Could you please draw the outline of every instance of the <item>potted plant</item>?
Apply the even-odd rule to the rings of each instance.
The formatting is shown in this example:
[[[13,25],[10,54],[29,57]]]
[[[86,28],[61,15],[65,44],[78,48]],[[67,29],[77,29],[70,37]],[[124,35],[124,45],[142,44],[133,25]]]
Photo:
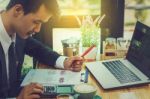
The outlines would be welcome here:
[[[97,49],[100,44],[100,26],[99,26],[101,22],[105,16],[104,14],[102,17],[98,16],[94,21],[91,16],[86,16],[82,18],[82,21],[80,21],[80,20],[76,15],[76,18],[80,26],[81,34],[82,48],[82,52],[86,52],[86,50],[87,50],[92,47],[92,48],[90,52],[89,50],[89,52],[86,56],[85,54],[85,57],[83,58],[91,60],[95,60],[97,53]],[[91,46],[95,46],[93,47]]]

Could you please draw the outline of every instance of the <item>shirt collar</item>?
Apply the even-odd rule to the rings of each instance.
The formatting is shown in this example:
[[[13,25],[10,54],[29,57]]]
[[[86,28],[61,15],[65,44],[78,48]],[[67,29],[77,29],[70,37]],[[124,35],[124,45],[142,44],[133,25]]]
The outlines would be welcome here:
[[[16,35],[12,38],[7,34],[9,33],[7,33],[2,20],[1,15],[0,13],[0,42],[3,48],[5,54],[7,54],[9,47],[12,42],[15,42],[16,36]]]

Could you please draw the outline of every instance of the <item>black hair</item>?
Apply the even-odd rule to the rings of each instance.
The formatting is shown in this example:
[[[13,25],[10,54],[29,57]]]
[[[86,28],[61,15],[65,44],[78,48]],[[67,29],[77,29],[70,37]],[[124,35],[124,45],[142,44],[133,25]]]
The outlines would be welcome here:
[[[10,9],[17,4],[21,4],[23,8],[24,12],[24,14],[33,13],[37,11],[42,4],[44,4],[48,11],[49,12],[53,14],[53,16],[58,16],[59,14],[59,9],[58,5],[57,0],[10,0],[9,4],[7,5],[6,10],[9,10]]]

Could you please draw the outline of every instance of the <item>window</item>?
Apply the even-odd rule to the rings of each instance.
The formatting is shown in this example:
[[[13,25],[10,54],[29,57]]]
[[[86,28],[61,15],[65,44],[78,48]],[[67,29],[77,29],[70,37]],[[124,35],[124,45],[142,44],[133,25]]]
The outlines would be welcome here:
[[[94,20],[99,14],[100,16],[100,4],[101,6],[100,1],[102,0],[58,0],[59,5],[61,10],[61,18],[58,23],[56,23],[53,29],[53,38],[52,36],[53,42],[53,49],[58,52],[61,53],[62,53],[62,47],[61,40],[67,39],[71,37],[73,37],[77,38],[77,39],[81,37],[81,34],[79,25],[75,17],[75,15],[79,17],[81,21],[82,19],[82,17],[85,16],[89,15],[93,17]]]
[[[60,7],[62,13],[60,14],[65,15],[99,15],[100,13],[100,1],[102,0],[58,0]]]
[[[0,9],[5,9],[6,5],[8,4],[10,0],[0,0]]]
[[[150,26],[150,0],[125,0],[125,18],[124,22],[125,28],[125,32],[133,33],[134,27],[137,20],[138,20],[145,24]]]

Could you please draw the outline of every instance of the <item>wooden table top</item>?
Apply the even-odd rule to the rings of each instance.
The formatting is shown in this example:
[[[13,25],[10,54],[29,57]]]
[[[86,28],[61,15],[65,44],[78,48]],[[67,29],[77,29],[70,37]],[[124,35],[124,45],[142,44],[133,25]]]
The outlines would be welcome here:
[[[150,99],[150,85],[143,85],[134,87],[126,88],[121,88],[108,90],[104,90],[97,82],[91,74],[89,76],[89,82],[87,82],[95,86],[96,86],[97,90],[97,95],[101,96],[102,98],[103,99]]]
[[[108,90],[104,90],[100,85],[91,74],[89,74],[88,81],[88,83],[94,85],[97,89],[97,95],[101,96],[102,98],[103,99],[150,99],[150,84],[137,86],[136,87],[122,88]],[[45,68],[45,66],[44,66],[41,68]],[[85,69],[85,67],[82,68]]]
[[[133,87],[125,88],[121,88],[108,90],[104,90],[100,85],[91,74],[89,74],[88,81],[88,83],[94,85],[97,89],[97,95],[98,95],[102,97],[102,99],[150,99],[150,84],[148,85],[144,85]],[[85,68],[84,66],[83,70]],[[50,99],[49,97],[48,99]]]

